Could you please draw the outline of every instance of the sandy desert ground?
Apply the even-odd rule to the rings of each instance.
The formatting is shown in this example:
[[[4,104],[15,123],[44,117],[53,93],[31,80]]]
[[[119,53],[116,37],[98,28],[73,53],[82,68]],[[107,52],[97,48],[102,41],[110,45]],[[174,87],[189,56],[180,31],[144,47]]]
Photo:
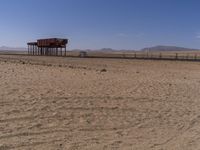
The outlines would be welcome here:
[[[2,55],[0,58],[0,150],[9,150],[13,149],[20,150],[97,150],[114,150],[118,149],[123,150],[195,150],[200,149],[200,62],[166,61],[136,60],[109,59],[65,58],[30,56],[11,56]]]

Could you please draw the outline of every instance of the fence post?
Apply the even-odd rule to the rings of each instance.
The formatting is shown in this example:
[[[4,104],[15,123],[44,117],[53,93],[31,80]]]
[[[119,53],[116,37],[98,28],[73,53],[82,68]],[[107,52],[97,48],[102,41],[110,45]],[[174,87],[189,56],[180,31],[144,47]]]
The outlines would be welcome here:
[[[159,57],[161,60],[162,57],[162,53],[160,53]]]
[[[178,59],[178,53],[176,53],[176,58],[174,59]]]
[[[126,58],[126,55],[124,51],[123,54],[123,58]]]

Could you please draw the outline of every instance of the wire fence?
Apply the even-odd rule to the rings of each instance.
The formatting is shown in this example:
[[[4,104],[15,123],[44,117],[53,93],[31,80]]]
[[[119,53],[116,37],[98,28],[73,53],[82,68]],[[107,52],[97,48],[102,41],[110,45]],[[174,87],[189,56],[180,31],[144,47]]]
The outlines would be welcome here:
[[[196,61],[200,61],[200,52],[192,52],[194,53],[186,52],[183,53],[179,52],[174,53],[172,52],[159,52],[154,53],[146,52],[128,52],[130,53],[124,52],[125,53],[121,52],[91,52],[83,53],[85,54],[79,53],[69,52],[67,56],[70,57],[77,57],[94,58],[109,58],[134,59],[146,59],[163,60],[181,60]]]
[[[200,61],[200,51],[188,52],[137,52],[139,51],[135,52],[106,52],[92,51],[86,52],[88,51],[67,51],[67,52],[66,56],[64,55],[61,56],[64,57],[72,57],[91,58],[106,58],[131,59],[142,59],[161,60],[176,60],[193,61]],[[11,52],[7,53],[1,52],[0,55],[27,55],[27,53],[25,52],[21,52],[17,53],[15,52]]]

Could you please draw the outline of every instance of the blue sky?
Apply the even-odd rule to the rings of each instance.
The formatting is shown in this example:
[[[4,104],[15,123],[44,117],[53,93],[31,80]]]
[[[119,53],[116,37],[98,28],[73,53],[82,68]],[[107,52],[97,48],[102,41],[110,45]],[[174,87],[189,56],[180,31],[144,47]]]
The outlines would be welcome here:
[[[33,41],[39,38],[57,37],[70,39],[69,49],[79,48],[84,49],[90,48],[91,49],[107,48],[122,49],[139,49],[145,47],[157,45],[168,45],[181,46],[195,48],[200,48],[200,0],[0,0],[0,46],[25,47],[27,41]]]

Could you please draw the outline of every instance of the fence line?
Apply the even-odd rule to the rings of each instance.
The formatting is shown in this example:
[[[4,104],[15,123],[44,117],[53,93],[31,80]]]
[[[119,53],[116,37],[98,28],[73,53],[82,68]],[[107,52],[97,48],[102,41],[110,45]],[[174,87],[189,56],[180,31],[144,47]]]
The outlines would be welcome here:
[[[60,56],[63,57],[72,57],[97,58],[108,58],[125,59],[141,59],[158,60],[175,60],[192,61],[200,61],[200,52],[192,53],[178,53],[168,52],[170,53],[165,52],[155,53],[137,52],[128,53],[126,52],[122,53],[108,52],[85,52],[87,53],[83,56],[82,54],[81,56],[79,52],[68,51],[66,56]],[[9,53],[9,54],[4,53],[0,53],[0,55],[28,55],[26,54],[13,54]]]
[[[99,52],[89,52],[83,57],[87,58],[111,58],[128,59],[143,59],[160,60],[178,60],[195,61],[200,61],[200,52],[198,53],[165,53],[167,52],[159,53],[147,53],[143,52],[125,53],[111,53],[105,52],[107,53]],[[80,57],[76,55],[71,55],[69,54],[66,56],[71,57]],[[84,56],[80,56],[82,57]]]

